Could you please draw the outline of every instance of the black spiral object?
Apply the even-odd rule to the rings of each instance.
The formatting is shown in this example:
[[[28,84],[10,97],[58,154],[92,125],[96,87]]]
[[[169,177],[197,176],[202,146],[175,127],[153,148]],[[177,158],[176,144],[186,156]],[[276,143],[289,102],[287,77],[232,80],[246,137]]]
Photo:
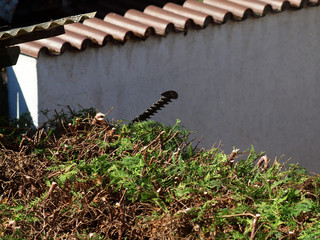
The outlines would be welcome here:
[[[177,92],[170,90],[172,91],[167,91],[161,94],[163,97],[156,102],[143,113],[136,118],[131,121],[130,124],[132,124],[139,121],[144,121],[149,118],[156,113],[157,113],[157,111],[164,107],[164,105],[169,103],[173,99],[177,99],[178,97],[178,96]]]

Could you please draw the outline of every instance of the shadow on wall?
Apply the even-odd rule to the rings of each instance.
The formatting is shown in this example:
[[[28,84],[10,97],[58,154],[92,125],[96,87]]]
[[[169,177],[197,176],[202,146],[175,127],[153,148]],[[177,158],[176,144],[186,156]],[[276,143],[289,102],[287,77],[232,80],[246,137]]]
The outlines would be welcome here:
[[[8,106],[9,118],[13,119],[15,118],[19,118],[22,114],[30,112],[27,106],[26,101],[22,92],[20,85],[14,72],[11,66],[10,68],[7,68],[8,84]]]
[[[3,120],[7,120],[8,114],[8,94],[7,81],[7,77],[6,68],[1,68],[0,71],[0,121]]]

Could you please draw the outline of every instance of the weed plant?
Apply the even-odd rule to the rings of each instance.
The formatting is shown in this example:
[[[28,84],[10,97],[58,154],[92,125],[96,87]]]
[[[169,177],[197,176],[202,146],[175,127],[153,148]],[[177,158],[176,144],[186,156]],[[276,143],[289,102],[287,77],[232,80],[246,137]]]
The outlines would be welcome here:
[[[5,129],[1,129],[0,170],[0,239],[7,239],[158,239],[315,239],[320,237],[320,222],[319,198],[320,176],[307,173],[305,169],[297,165],[284,165],[275,160],[271,163],[264,153],[257,153],[253,147],[249,150],[242,152],[235,149],[230,155],[226,154],[217,146],[207,150],[192,146],[188,137],[190,132],[179,125],[179,121],[173,126],[168,126],[152,121],[138,123],[130,125],[113,123],[114,125],[94,123],[94,111],[84,109],[80,114],[60,112],[47,123],[50,128],[41,128],[31,134],[24,134],[17,124]],[[16,139],[11,141],[14,133]]]

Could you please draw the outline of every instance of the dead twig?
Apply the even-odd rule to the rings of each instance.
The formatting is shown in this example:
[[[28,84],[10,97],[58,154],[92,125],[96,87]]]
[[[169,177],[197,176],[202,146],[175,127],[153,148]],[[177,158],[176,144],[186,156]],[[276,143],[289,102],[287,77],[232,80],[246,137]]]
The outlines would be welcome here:
[[[240,151],[240,149],[234,149],[229,155],[227,159],[227,164],[229,164],[231,166],[234,162],[235,160],[234,159],[236,158]]]
[[[227,159],[229,162],[235,159],[235,158],[238,154],[240,150],[241,149],[234,149],[229,155]]]
[[[57,185],[57,183],[56,182],[52,182],[52,183],[48,192],[48,193],[45,198],[46,199],[50,198],[50,197],[52,194]]]
[[[254,219],[252,225],[252,230],[250,238],[250,240],[254,240],[257,230],[257,226],[259,218],[260,218],[260,214],[256,214],[254,217]]]
[[[255,215],[251,213],[240,213],[242,214],[238,214],[224,215],[220,216],[223,217],[228,217],[226,218],[233,217],[244,216],[248,216],[255,217]]]
[[[295,235],[294,231],[289,231],[289,240],[291,240],[295,239],[295,237],[294,239]]]
[[[0,134],[0,139],[2,139],[5,143],[5,145],[6,143],[8,147],[12,149],[15,149],[15,146],[12,145],[8,139],[6,139],[6,137],[2,134]],[[3,147],[5,148],[5,146],[0,142]]]
[[[123,232],[124,228],[123,230],[125,224],[124,211],[123,206],[122,208],[122,203],[127,192],[128,188],[127,187],[124,191],[124,192],[119,202],[116,203],[116,205],[120,212],[120,216],[121,226],[118,230],[118,239],[120,240],[122,236]]]
[[[260,168],[261,168],[265,171],[267,170],[269,166],[270,160],[266,155],[265,155],[261,157],[258,161],[256,165]]]
[[[160,131],[160,134],[146,146],[141,149],[137,154],[144,152],[146,150],[151,146],[158,141],[165,132],[166,131],[162,131],[161,133]]]
[[[257,230],[257,224],[260,217],[260,214],[257,214],[255,215],[251,213],[243,213],[239,214],[225,215],[220,216],[223,217],[233,217],[246,216],[250,216],[254,218],[252,225],[252,230],[250,238],[250,240],[254,240]]]

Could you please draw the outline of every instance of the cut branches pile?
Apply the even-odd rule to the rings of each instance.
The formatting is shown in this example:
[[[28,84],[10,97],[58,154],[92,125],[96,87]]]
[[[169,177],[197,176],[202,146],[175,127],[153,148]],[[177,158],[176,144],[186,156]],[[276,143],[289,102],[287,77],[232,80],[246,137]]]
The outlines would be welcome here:
[[[264,153],[258,153],[253,149],[242,152],[237,148],[228,155],[217,147],[207,150],[193,147],[188,139],[190,132],[181,127],[178,122],[173,126],[168,126],[152,121],[135,123],[130,125],[115,123],[111,125],[93,111],[84,110],[79,114],[70,109],[70,113],[58,113],[42,129],[31,129],[29,124],[15,123],[0,131],[0,239],[44,239],[48,238],[101,239],[260,239],[313,239],[320,236],[320,177],[308,173],[302,168],[296,165],[284,165],[275,160],[273,164]]]

